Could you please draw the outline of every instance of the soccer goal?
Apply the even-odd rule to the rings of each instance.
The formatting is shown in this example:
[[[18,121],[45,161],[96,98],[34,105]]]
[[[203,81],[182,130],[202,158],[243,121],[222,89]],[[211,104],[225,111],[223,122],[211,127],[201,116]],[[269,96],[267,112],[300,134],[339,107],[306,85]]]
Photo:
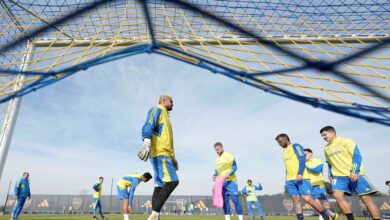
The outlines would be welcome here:
[[[166,56],[227,77],[265,92],[338,113],[389,126],[390,122],[390,59],[389,38],[390,2],[385,0],[373,1],[265,1],[243,0],[226,1],[214,0],[203,1],[191,0],[94,0],[64,0],[60,1],[40,0],[2,0],[0,4],[0,87],[1,119],[4,125],[1,129],[1,153],[0,175],[4,164],[22,96],[61,80],[87,68],[136,54],[147,53]]]

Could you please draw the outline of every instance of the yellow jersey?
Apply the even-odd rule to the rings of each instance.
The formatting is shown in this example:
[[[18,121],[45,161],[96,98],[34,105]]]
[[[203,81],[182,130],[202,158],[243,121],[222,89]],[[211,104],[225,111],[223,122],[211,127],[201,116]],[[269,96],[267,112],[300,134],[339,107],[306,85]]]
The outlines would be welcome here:
[[[309,179],[307,172],[305,168],[305,159],[304,150],[302,146],[298,144],[291,144],[284,148],[283,154],[283,158],[285,163],[286,173],[286,181],[292,180],[296,180],[296,176],[299,174],[303,176],[304,179]]]
[[[142,137],[145,138],[151,139],[151,157],[156,157],[162,155],[170,156],[171,158],[175,159],[174,151],[173,138],[173,133],[171,124],[168,112],[164,106],[159,104],[155,107],[149,110],[147,118],[142,130]]]
[[[95,191],[93,195],[93,198],[101,199],[102,189],[102,184],[99,183],[101,182],[98,182],[94,184],[93,187],[94,191]]]
[[[232,181],[236,182],[237,180],[235,173],[235,172],[237,169],[237,165],[234,157],[231,153],[225,152],[224,152],[216,158],[216,169],[214,174],[218,176],[222,176],[226,175],[229,176],[225,179],[228,181]]]
[[[336,137],[330,142],[326,145],[324,149],[325,157],[327,162],[330,166],[331,170],[331,176],[349,176],[351,172],[355,172],[361,175],[365,175],[365,171],[363,165],[361,165],[361,156],[356,144],[353,140],[346,138],[340,137]]]
[[[312,158],[308,160],[306,160],[306,168],[310,182],[312,186],[324,186],[324,179],[322,171],[323,171],[323,164],[321,160],[316,158]]]

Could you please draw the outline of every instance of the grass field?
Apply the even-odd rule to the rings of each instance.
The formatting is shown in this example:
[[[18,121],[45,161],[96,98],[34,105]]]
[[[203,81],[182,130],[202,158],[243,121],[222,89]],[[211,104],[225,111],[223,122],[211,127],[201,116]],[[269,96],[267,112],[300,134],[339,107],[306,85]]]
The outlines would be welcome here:
[[[93,220],[91,215],[41,215],[36,214],[32,215],[22,215],[18,216],[20,220],[77,220]],[[183,215],[162,215],[160,220],[218,220],[225,220],[223,215],[210,216],[202,215],[195,215],[191,216]],[[266,220],[296,220],[296,216],[266,216]],[[146,220],[148,216],[146,215],[131,215],[129,220]],[[123,220],[123,215],[105,215],[111,220]],[[0,220],[9,220],[11,215],[4,215],[0,216]],[[305,220],[318,220],[318,217],[305,217]],[[230,220],[236,220],[238,219],[235,215]],[[346,220],[347,219],[343,216],[338,219]],[[365,218],[354,218],[357,220],[362,220]],[[246,220],[252,220],[248,217],[245,217]],[[259,219],[259,217],[256,218]]]

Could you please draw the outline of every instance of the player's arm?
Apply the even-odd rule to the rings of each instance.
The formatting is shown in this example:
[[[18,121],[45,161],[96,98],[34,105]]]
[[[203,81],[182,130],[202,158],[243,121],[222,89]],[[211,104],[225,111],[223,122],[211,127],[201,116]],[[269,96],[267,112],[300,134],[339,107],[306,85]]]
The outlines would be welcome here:
[[[261,184],[260,183],[256,186],[255,184],[255,190],[261,191],[263,188]]]
[[[307,166],[305,168],[309,171],[313,172],[314,173],[322,173],[323,168],[323,164],[319,164],[318,166],[311,168]]]
[[[235,160],[233,157],[233,161],[232,164],[231,169],[227,175],[227,176],[231,176],[235,173],[237,169],[237,165]]]
[[[306,159],[304,153],[304,149],[301,145],[297,144],[293,144],[293,148],[296,155],[299,161],[299,165],[297,175],[302,176],[305,166]]]
[[[17,198],[20,192],[21,184],[22,184],[21,179],[18,179],[18,180],[15,185],[14,189],[14,193]]]
[[[146,161],[149,157],[150,148],[151,144],[151,140],[153,133],[160,135],[161,129],[158,128],[158,119],[160,116],[162,110],[160,108],[154,107],[148,113],[146,121],[142,129],[143,146],[142,146],[137,155],[140,159]]]
[[[358,148],[356,144],[353,140],[349,139],[348,139],[344,141],[347,148],[347,152],[351,155],[352,159],[352,168],[351,172],[354,173],[359,174],[362,161],[362,157]]]
[[[242,194],[247,194],[246,186],[245,185],[241,191]]]
[[[93,188],[97,193],[99,189],[99,184],[97,183],[93,185]]]
[[[353,182],[358,180],[359,176],[362,159],[362,157],[358,148],[356,144],[353,140],[349,139],[346,139],[344,144],[346,145],[348,153],[351,155],[352,159],[352,167],[350,177]]]
[[[352,164],[353,164],[352,168],[352,172],[358,174],[360,173],[360,169],[362,161],[362,157],[359,150],[357,146],[355,146],[353,155],[352,160]]]
[[[29,187],[28,189],[28,199],[32,198],[31,197],[31,192]]]
[[[153,107],[148,113],[146,121],[142,129],[142,136],[143,140],[148,139],[150,140],[151,139],[153,134],[158,126],[158,118],[159,118],[161,113],[161,109],[156,107]],[[157,134],[158,136],[158,131]]]
[[[134,196],[135,190],[138,184],[138,182],[141,180],[138,178],[132,178],[132,185],[129,191],[129,203],[130,207],[132,207]]]
[[[212,180],[215,181],[215,179],[219,174],[218,170],[216,169],[215,168],[212,178]]]

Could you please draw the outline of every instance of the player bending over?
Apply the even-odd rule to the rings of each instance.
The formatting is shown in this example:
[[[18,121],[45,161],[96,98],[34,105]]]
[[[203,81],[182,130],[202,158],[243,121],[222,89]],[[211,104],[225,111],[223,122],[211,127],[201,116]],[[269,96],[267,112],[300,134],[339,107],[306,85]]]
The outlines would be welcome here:
[[[124,220],[129,220],[129,213],[132,213],[132,206],[133,202],[134,194],[136,188],[140,182],[147,182],[152,178],[151,173],[147,172],[143,174],[129,174],[123,177],[119,180],[117,184],[117,188],[118,196],[119,200],[123,200],[123,210]]]

